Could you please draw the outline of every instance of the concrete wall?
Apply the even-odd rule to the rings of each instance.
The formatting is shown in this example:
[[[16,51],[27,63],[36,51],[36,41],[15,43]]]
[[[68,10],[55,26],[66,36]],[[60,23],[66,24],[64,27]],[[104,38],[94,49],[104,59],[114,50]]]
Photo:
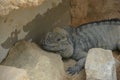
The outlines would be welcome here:
[[[31,40],[37,43],[38,42],[39,42],[41,36],[48,31],[54,27],[58,26],[62,26],[67,25],[70,23],[70,19],[69,8],[70,10],[69,0],[62,0],[64,1],[58,0],[46,0],[46,1],[41,4],[41,5],[36,7],[22,8],[18,10],[13,11],[7,15],[5,16],[0,17],[0,62],[5,58],[7,54],[10,47],[14,45],[15,42],[22,39]]]

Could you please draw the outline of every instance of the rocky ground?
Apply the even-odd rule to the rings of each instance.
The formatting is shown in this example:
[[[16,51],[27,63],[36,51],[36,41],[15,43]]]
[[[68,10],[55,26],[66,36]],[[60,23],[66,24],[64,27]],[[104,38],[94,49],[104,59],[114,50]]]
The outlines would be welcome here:
[[[5,61],[1,64],[5,66],[1,66],[0,64],[0,70],[4,70],[1,72],[0,73],[0,80],[54,80],[52,79],[57,80],[86,80],[86,76],[85,69],[84,69],[78,74],[72,75],[74,76],[69,75],[66,71],[68,67],[72,66],[76,63],[75,61],[71,59],[67,60],[61,60],[63,59],[59,56],[61,55],[51,54],[51,52],[47,52],[41,49],[34,43],[23,41],[20,42],[16,43],[17,44],[10,49],[8,57],[4,60]],[[120,80],[120,65],[117,65],[117,80]],[[120,60],[120,56],[119,52],[113,52],[114,57],[119,60]],[[8,76],[12,74],[14,75],[10,76]],[[106,65],[108,66],[111,64]],[[6,77],[6,78],[4,77],[5,75]],[[94,59],[93,62],[95,61]],[[19,73],[21,74],[18,74]],[[17,76],[14,76],[15,75]]]

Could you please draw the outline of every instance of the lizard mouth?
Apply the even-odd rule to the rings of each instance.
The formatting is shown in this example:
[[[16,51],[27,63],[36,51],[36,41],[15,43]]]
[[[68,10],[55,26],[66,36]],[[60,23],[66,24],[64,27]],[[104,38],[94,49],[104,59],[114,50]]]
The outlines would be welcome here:
[[[57,44],[53,43],[51,44],[47,42],[45,41],[47,40],[41,40],[41,48],[42,48],[47,51],[52,52],[59,52],[64,51],[63,47],[61,47]]]
[[[58,49],[57,45],[53,44],[48,44],[47,42],[47,44],[44,42],[42,42],[41,47],[45,50],[49,51],[50,52],[59,52],[63,50],[59,48]]]
[[[55,46],[50,46],[52,45],[47,46],[49,45],[46,45],[42,46],[44,50],[46,50],[52,52],[60,52],[64,50],[62,49],[60,49]]]

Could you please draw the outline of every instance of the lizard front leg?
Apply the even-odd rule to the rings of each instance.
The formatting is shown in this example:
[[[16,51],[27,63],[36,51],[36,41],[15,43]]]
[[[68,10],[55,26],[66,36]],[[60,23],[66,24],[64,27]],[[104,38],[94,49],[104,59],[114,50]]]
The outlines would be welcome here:
[[[74,75],[75,73],[79,73],[84,67],[86,59],[87,58],[83,58],[79,60],[73,67],[69,67],[67,71],[70,73],[68,74]]]
[[[75,73],[79,73],[84,67],[86,59],[87,53],[87,52],[82,51],[78,51],[80,52],[76,54],[71,57],[77,61],[77,62],[73,67],[69,67],[67,71],[68,71],[69,74],[74,75]]]

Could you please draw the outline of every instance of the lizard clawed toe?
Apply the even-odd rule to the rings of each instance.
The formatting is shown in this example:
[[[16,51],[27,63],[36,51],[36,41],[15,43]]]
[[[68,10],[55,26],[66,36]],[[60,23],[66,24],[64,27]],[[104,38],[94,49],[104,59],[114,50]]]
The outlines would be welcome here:
[[[78,66],[73,66],[75,67],[69,67],[67,70],[68,74],[69,74],[73,75],[77,73],[77,75],[80,71],[82,69]]]

